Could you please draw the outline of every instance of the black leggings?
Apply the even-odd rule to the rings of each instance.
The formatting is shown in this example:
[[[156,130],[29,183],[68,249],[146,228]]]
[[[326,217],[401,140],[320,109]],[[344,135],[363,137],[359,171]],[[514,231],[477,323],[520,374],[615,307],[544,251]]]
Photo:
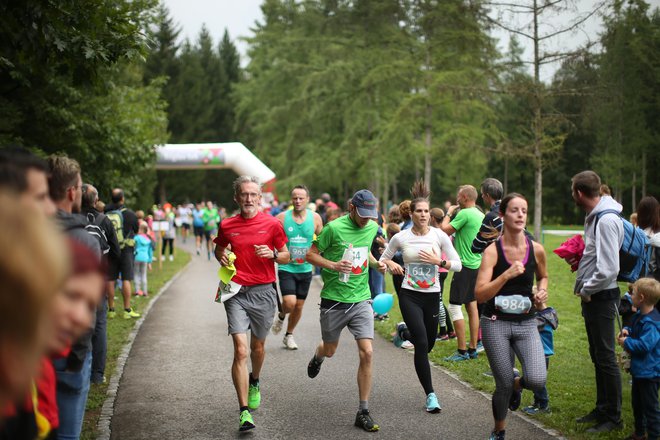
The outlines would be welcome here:
[[[402,288],[399,294],[399,306],[404,320],[408,329],[402,336],[414,344],[414,365],[419,380],[426,394],[434,392],[432,384],[431,371],[427,354],[433,349],[437,335],[438,327],[439,301],[440,297],[439,293],[418,292]]]
[[[162,255],[164,256],[166,253],[166,249],[169,244],[170,255],[173,255],[173,245],[174,239],[168,238],[163,238],[162,241]]]

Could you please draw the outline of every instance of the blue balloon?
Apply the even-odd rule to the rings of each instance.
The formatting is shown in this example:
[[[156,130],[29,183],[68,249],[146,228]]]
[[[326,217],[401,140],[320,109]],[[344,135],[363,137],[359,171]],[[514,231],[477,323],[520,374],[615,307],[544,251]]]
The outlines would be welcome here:
[[[388,293],[381,293],[376,296],[373,300],[372,306],[375,313],[379,315],[383,315],[389,312],[393,305],[394,301],[393,295]]]

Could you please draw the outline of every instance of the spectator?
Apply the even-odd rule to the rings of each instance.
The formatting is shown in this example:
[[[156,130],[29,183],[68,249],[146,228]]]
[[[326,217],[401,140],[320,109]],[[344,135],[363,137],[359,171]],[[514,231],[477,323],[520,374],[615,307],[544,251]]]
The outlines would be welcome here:
[[[8,190],[16,193],[22,201],[29,203],[36,207],[47,216],[49,217],[55,214],[56,208],[50,196],[48,189],[48,180],[49,168],[47,162],[24,149],[9,149],[0,151],[0,186]]]
[[[649,239],[651,246],[651,255],[649,267],[649,275],[660,281],[660,205],[655,197],[647,196],[640,201],[637,207],[637,224],[645,233]]]
[[[617,305],[620,297],[620,291],[616,280],[619,269],[619,252],[624,236],[623,222],[618,215],[603,215],[596,221],[599,212],[606,210],[622,211],[622,206],[610,197],[600,195],[601,185],[600,177],[594,171],[583,171],[572,177],[572,196],[577,206],[586,211],[585,228],[585,247],[583,255],[579,263],[574,291],[582,300],[582,314],[584,318],[591,359],[595,368],[596,390],[596,406],[591,412],[577,419],[577,423],[596,423],[586,431],[592,433],[608,432],[622,427],[621,414],[621,400],[622,396],[620,372],[616,360],[614,331]]]
[[[399,213],[401,217],[401,223],[399,224],[402,230],[408,229],[412,227],[411,210],[410,208],[411,204],[411,200],[405,200],[399,204]]]
[[[332,201],[331,197],[328,193],[324,193],[320,196],[326,209],[335,209],[340,207],[336,204],[336,203]]]
[[[105,235],[108,244],[110,248],[106,256],[108,264],[112,260],[112,264],[116,264],[120,256],[120,248],[112,222],[102,213],[97,210],[96,207],[98,200],[98,193],[96,188],[89,184],[83,184],[82,207],[82,212],[86,215],[88,223],[99,226]],[[92,339],[92,367],[91,382],[96,384],[105,382],[105,378],[104,374],[105,370],[107,347],[107,300],[100,301],[96,314],[96,323]],[[106,272],[106,281],[109,277],[110,273]]]
[[[486,178],[481,185],[481,196],[485,204],[490,207],[490,211],[485,216],[480,229],[472,244],[471,249],[473,253],[482,253],[489,244],[499,237],[501,233],[503,224],[502,219],[499,214],[499,210],[501,199],[503,195],[503,187],[500,181],[494,178]]]
[[[148,297],[148,289],[147,270],[151,271],[152,267],[151,265],[153,258],[153,246],[152,241],[148,234],[149,230],[147,222],[142,222],[139,227],[139,233],[136,237],[135,256],[135,270],[136,274],[135,283],[136,295]]]
[[[125,206],[125,199],[123,190],[119,187],[112,190],[112,203],[106,206],[106,214],[113,222],[114,226],[121,249],[119,258],[116,263],[110,267],[110,272],[111,280],[108,285],[107,295],[108,301],[108,318],[112,318],[116,317],[114,302],[115,281],[121,276],[122,284],[122,290],[124,311],[123,316],[124,319],[138,318],[142,316],[131,308],[132,283],[134,276],[134,238],[138,231],[138,219],[136,213]]]

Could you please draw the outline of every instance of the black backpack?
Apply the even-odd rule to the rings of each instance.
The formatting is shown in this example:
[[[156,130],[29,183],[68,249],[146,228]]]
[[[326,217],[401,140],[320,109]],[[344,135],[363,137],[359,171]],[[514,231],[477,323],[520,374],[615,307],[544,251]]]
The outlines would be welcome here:
[[[105,232],[101,227],[101,225],[106,215],[99,213],[95,216],[92,212],[88,212],[86,217],[87,221],[87,225],[85,227],[86,231],[97,239],[99,243],[102,255],[108,254],[110,250],[110,246]]]

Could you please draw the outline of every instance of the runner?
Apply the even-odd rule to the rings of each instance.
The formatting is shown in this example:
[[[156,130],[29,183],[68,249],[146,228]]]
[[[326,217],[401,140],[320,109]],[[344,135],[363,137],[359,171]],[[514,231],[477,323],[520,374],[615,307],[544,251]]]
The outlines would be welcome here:
[[[429,191],[421,180],[413,185],[411,207],[412,227],[393,236],[379,261],[386,263],[390,272],[405,276],[398,296],[399,304],[407,330],[401,332],[400,338],[411,341],[415,347],[414,356],[415,370],[426,395],[426,411],[432,413],[440,413],[441,407],[433,388],[428,353],[433,349],[438,331],[440,296],[441,291],[438,267],[456,271],[461,271],[461,261],[448,236],[439,229],[430,226]],[[405,270],[391,258],[400,250],[403,255]],[[446,255],[448,259],[443,259],[441,255]]]
[[[503,198],[500,205],[500,214],[503,218],[503,236],[485,249],[474,292],[479,303],[485,303],[481,322],[484,346],[496,384],[492,402],[494,427],[490,440],[504,440],[505,434],[507,408],[514,411],[520,406],[522,389],[540,390],[544,387],[546,379],[546,369],[544,351],[536,325],[534,305],[539,306],[548,300],[547,290],[548,282],[545,253],[543,246],[529,239],[524,233],[527,216],[527,202],[521,194],[512,193]],[[521,362],[523,373],[522,377],[515,371],[512,350]],[[535,275],[538,289],[535,296],[532,291]]]
[[[298,347],[292,335],[300,319],[305,301],[307,297],[313,274],[313,267],[305,259],[315,234],[319,235],[323,227],[321,216],[307,208],[309,201],[309,192],[306,186],[300,185],[293,188],[291,195],[293,209],[278,213],[277,218],[282,224],[288,240],[287,244],[291,257],[291,263],[279,266],[278,274],[280,289],[282,296],[282,310],[277,313],[272,329],[273,333],[277,335],[281,331],[286,314],[290,314],[286,333],[283,339],[283,344],[289,349],[295,351]]]
[[[193,209],[191,214],[193,219],[193,230],[195,238],[196,250],[196,254],[199,256],[201,253],[201,249],[202,239],[204,236],[204,221],[202,217],[204,209],[204,203],[197,203]]]
[[[259,408],[261,400],[259,376],[265,357],[265,340],[272,323],[276,308],[276,292],[273,286],[275,281],[275,262],[281,264],[289,262],[290,258],[286,245],[286,236],[281,225],[275,218],[260,212],[262,192],[260,183],[255,177],[241,176],[234,181],[234,199],[239,206],[240,213],[224,221],[215,240],[215,256],[222,266],[235,265],[236,273],[232,280],[238,293],[224,302],[228,324],[228,330],[231,335],[234,347],[234,355],[232,367],[232,378],[236,391],[240,409],[239,430],[243,431],[256,428],[250,411]],[[235,262],[231,264],[225,252],[229,245],[236,256]],[[247,361],[249,352],[253,372],[248,374]],[[248,345],[247,331],[251,329],[251,337]]]
[[[218,229],[221,219],[217,209],[214,205],[212,201],[207,201],[207,205],[202,212],[202,217],[204,224],[204,235],[207,247],[207,255],[209,260],[211,259],[212,245],[214,239],[218,232]],[[259,205],[256,209],[260,209]]]
[[[376,261],[369,251],[372,242],[377,233],[378,225],[374,220],[378,217],[375,196],[369,190],[360,190],[355,193],[349,204],[349,214],[341,217],[327,224],[312,245],[306,259],[314,265],[322,268],[323,288],[321,292],[320,319],[322,339],[308,365],[308,377],[313,378],[319,374],[322,363],[326,357],[332,357],[337,349],[341,332],[346,326],[356,339],[359,355],[359,365],[357,378],[360,402],[354,425],[368,431],[378,431],[379,427],[372,419],[369,412],[368,403],[372,380],[372,343],[374,335],[374,320],[368,283],[368,267],[378,267],[383,273],[386,268],[385,264]],[[353,254],[353,261],[343,260],[343,254],[352,244]],[[340,279],[340,274],[349,274],[348,281],[343,283]]]

